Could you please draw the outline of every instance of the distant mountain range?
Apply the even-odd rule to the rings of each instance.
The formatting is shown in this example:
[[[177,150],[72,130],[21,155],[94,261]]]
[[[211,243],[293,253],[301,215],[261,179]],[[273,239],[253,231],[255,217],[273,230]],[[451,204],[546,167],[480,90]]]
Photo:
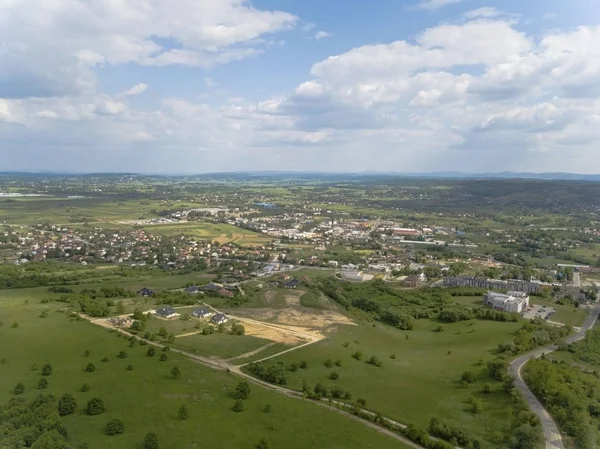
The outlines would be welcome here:
[[[371,178],[386,177],[431,179],[519,179],[589,181],[600,182],[600,174],[581,174],[562,172],[553,172],[543,173],[521,172],[471,173],[451,171],[411,173],[391,172],[367,172],[345,173],[340,172],[278,171],[232,172],[195,174],[166,174],[154,173],[150,174],[140,173],[120,173],[114,172],[110,173],[40,172],[10,171],[0,171],[0,176],[25,177],[52,177],[71,176],[94,177],[150,176],[155,177],[208,177],[212,178],[225,177],[293,177],[297,178],[308,177],[313,179],[324,178],[358,178],[367,177]]]

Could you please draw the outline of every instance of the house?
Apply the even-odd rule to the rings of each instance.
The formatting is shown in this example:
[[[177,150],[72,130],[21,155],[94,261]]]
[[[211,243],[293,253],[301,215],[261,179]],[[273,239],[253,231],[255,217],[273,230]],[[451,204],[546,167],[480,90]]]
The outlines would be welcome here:
[[[172,318],[179,315],[177,313],[171,306],[166,306],[168,307],[161,308],[157,310],[156,310],[155,314],[160,317],[163,318]]]
[[[184,289],[184,293],[185,292],[189,294],[196,294],[199,292],[199,288],[195,286],[189,286]]]
[[[290,289],[294,289],[300,284],[300,280],[296,279],[291,279],[282,286],[285,288]]]
[[[422,283],[421,278],[417,275],[408,275],[404,280],[404,286],[412,288],[416,288],[420,287],[421,283]]]
[[[504,312],[520,313],[526,309],[529,305],[529,297],[526,293],[520,292],[510,291],[505,294],[493,292],[489,292],[484,295],[484,304],[491,307],[495,310],[506,311]]]
[[[229,320],[227,316],[221,313],[219,313],[212,317],[211,322],[216,325],[224,324],[225,323]]]
[[[143,288],[137,292],[140,295],[144,297],[148,297],[152,296],[154,292],[151,290],[147,288]]]
[[[364,282],[372,280],[374,276],[370,274],[366,274],[361,271],[343,271],[342,270],[341,275],[345,281],[346,280],[354,282]]]
[[[197,318],[205,318],[209,317],[213,315],[213,311],[207,308],[200,308],[198,309],[197,309],[192,312],[192,316],[196,317]]]
[[[221,285],[214,283],[210,283],[206,285],[205,285],[200,288],[201,290],[211,292],[215,292],[221,289],[222,287]]]

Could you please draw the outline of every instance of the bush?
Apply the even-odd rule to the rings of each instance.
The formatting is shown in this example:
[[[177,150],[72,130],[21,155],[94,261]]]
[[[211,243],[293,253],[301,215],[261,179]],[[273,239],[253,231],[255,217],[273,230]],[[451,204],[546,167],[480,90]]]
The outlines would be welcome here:
[[[58,405],[58,412],[60,416],[64,416],[72,414],[76,411],[77,404],[73,396],[69,394],[65,394],[60,398]]]
[[[177,379],[181,376],[181,372],[178,366],[174,366],[171,371],[171,376],[173,379]]]
[[[233,407],[232,406],[232,411],[237,412],[242,412],[244,409],[244,404],[242,400],[239,399],[235,401]]]
[[[341,367],[342,365],[342,361],[340,360],[336,360],[335,364],[337,367]]]
[[[364,408],[366,407],[366,400],[364,399],[357,399],[356,403],[359,407]]]
[[[270,446],[269,442],[266,438],[262,438],[255,446],[256,449],[270,449]]]
[[[52,373],[52,368],[51,364],[44,364],[41,373],[43,376],[50,376]]]
[[[271,412],[271,408],[270,404],[267,404],[267,406],[266,404],[264,408],[263,406],[262,412],[265,413],[269,413]]]
[[[122,434],[124,431],[124,426],[123,422],[119,419],[113,419],[109,421],[108,421],[105,427],[105,434],[111,436],[119,434]]]
[[[368,364],[379,367],[382,367],[383,365],[382,361],[380,361],[376,356],[372,356],[365,362]]]
[[[331,359],[329,359],[324,362],[324,366],[327,368],[331,368],[333,367],[333,363]]]
[[[39,389],[46,389],[48,386],[48,381],[44,378],[43,378],[39,380],[37,387]]]
[[[339,374],[336,372],[331,372],[329,376],[329,379],[333,380],[337,380],[339,378]]]
[[[100,398],[97,397],[90,399],[87,404],[86,411],[88,415],[97,415],[103,413],[104,413],[105,409],[104,403],[102,399]]]
[[[80,389],[81,392],[88,392],[90,389],[90,385],[86,383],[82,385]]]
[[[466,371],[462,373],[461,377],[461,381],[463,381],[469,384],[474,384],[477,380],[477,375],[474,373],[470,371]]]
[[[109,361],[108,357],[104,357],[101,361],[105,363]]]
[[[16,329],[17,328],[19,327],[19,323],[18,322],[14,322],[11,327]]]
[[[168,359],[168,358],[167,354],[163,352],[163,354],[162,352],[159,358],[160,361],[167,361]]]
[[[158,449],[159,447],[158,442],[158,438],[156,434],[152,432],[151,432],[147,434],[146,435],[143,441],[143,446],[142,444],[143,449]]]
[[[117,355],[118,358],[122,358],[122,359],[127,357],[127,352],[125,351],[120,351]]]
[[[303,369],[307,369],[308,367],[307,362],[305,361],[301,361],[299,365],[300,368]]]
[[[128,364],[130,365],[127,365],[126,370],[128,371],[132,371],[134,368],[132,364]]]
[[[85,369],[85,371],[90,373],[95,371],[96,368],[94,364],[90,362],[91,363],[88,363]]]
[[[156,351],[154,347],[152,346],[148,348],[147,352],[147,356],[149,357],[153,357],[155,355]]]
[[[362,352],[357,350],[356,352],[352,354],[352,357],[357,360],[362,360]]]
[[[287,384],[286,371],[284,365],[279,363],[275,364],[252,363],[247,366],[248,371],[261,379],[270,383],[281,385]]]
[[[245,329],[243,325],[239,324],[233,324],[231,330],[231,334],[234,335],[245,335]]]
[[[289,371],[293,372],[297,372],[299,368],[299,365],[296,363],[292,363],[288,368]]]
[[[187,406],[185,405],[183,405],[179,408],[178,413],[179,417],[181,420],[185,420],[187,419],[189,415],[189,411]]]
[[[18,383],[13,390],[13,394],[15,395],[19,395],[24,393],[25,389],[25,387],[23,383]]]

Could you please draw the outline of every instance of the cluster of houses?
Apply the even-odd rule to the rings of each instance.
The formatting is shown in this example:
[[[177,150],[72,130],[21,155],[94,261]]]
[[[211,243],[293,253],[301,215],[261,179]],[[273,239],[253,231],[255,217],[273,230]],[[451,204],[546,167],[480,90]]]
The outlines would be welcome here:
[[[192,311],[192,316],[199,319],[210,319],[211,324],[218,325],[223,324],[229,321],[229,319],[226,314],[220,313],[216,313],[210,309],[206,307],[201,307]],[[149,312],[160,318],[168,320],[180,318],[180,314],[171,306],[168,306]]]

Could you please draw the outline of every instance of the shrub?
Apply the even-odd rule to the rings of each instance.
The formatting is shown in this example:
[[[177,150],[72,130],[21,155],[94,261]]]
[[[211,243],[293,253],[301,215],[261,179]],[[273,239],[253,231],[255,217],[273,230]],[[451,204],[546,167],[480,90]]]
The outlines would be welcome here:
[[[352,354],[352,357],[357,360],[362,360],[362,352],[357,350],[356,352]]]
[[[88,363],[85,369],[86,372],[94,372],[96,368],[94,364],[90,362],[91,363]]]
[[[477,379],[477,375],[474,373],[470,371],[466,371],[462,373],[461,377],[461,381],[463,381],[469,384],[471,384],[475,383]]]
[[[39,380],[37,387],[39,389],[45,389],[48,387],[48,383],[47,379],[43,378]]]
[[[128,371],[132,371],[134,369],[132,364],[128,364],[130,365],[127,365],[126,370]]]
[[[189,411],[187,406],[185,404],[181,406],[178,411],[179,418],[182,420],[186,420],[187,419],[189,415]]]
[[[97,397],[90,399],[87,404],[86,411],[88,415],[97,415],[103,413],[104,413],[105,409],[104,403],[102,399],[100,398]]]
[[[86,383],[82,385],[80,389],[81,392],[88,392],[90,389],[90,385],[87,383]]]
[[[324,362],[324,366],[328,368],[332,368],[333,367],[333,363],[331,359],[329,359]]]
[[[101,361],[106,363],[107,362],[109,361],[108,357],[104,357]]]
[[[126,358],[127,356],[127,352],[123,351],[120,351],[117,355],[118,358]]]
[[[159,358],[160,361],[164,361],[168,360],[168,358],[167,354],[163,352],[163,354],[162,352]]]
[[[299,365],[300,368],[303,369],[307,369],[308,367],[307,362],[305,361],[301,361]]]
[[[148,348],[147,352],[147,356],[149,357],[153,357],[155,355],[156,351],[154,347],[152,346]]]
[[[356,403],[359,407],[363,408],[366,407],[366,400],[364,399],[357,399]]]
[[[173,379],[177,379],[181,376],[181,372],[178,366],[174,366],[171,371],[171,376]]]
[[[331,372],[329,376],[329,379],[333,380],[337,380],[339,378],[339,374],[336,372]]]
[[[87,350],[85,351],[84,352],[84,357],[89,357],[91,355],[91,351]]]
[[[124,431],[124,426],[123,422],[119,419],[113,419],[109,421],[108,421],[105,427],[105,434],[111,436],[119,434],[122,434]]]
[[[18,383],[13,390],[13,394],[15,395],[19,395],[24,393],[25,389],[25,387],[23,383]]]
[[[270,404],[267,404],[267,406],[266,404],[264,408],[263,406],[262,412],[265,413],[269,413],[271,412],[271,408]]]
[[[147,434],[146,435],[143,441],[143,446],[142,444],[143,449],[158,449],[159,447],[158,442],[158,438],[156,434],[152,432],[151,432]]]
[[[375,356],[371,356],[366,362],[368,364],[379,367],[382,367],[383,363]]]
[[[255,446],[256,449],[270,449],[270,446],[269,442],[266,438],[262,438]]]
[[[235,401],[233,407],[232,406],[232,411],[237,412],[242,412],[244,409],[244,404],[242,400],[239,399]]]
[[[337,367],[341,367],[342,365],[342,361],[340,360],[336,360],[335,364]]]
[[[77,407],[77,404],[73,396],[69,394],[65,394],[60,398],[58,405],[58,412],[60,416],[64,416],[69,415],[74,413]]]
[[[289,371],[293,372],[297,372],[299,368],[299,365],[296,363],[292,363],[288,368]]]
[[[41,373],[43,376],[50,376],[52,373],[52,368],[51,364],[44,364]]]
[[[19,323],[18,322],[14,322],[11,327],[16,329],[17,328],[19,327]]]

